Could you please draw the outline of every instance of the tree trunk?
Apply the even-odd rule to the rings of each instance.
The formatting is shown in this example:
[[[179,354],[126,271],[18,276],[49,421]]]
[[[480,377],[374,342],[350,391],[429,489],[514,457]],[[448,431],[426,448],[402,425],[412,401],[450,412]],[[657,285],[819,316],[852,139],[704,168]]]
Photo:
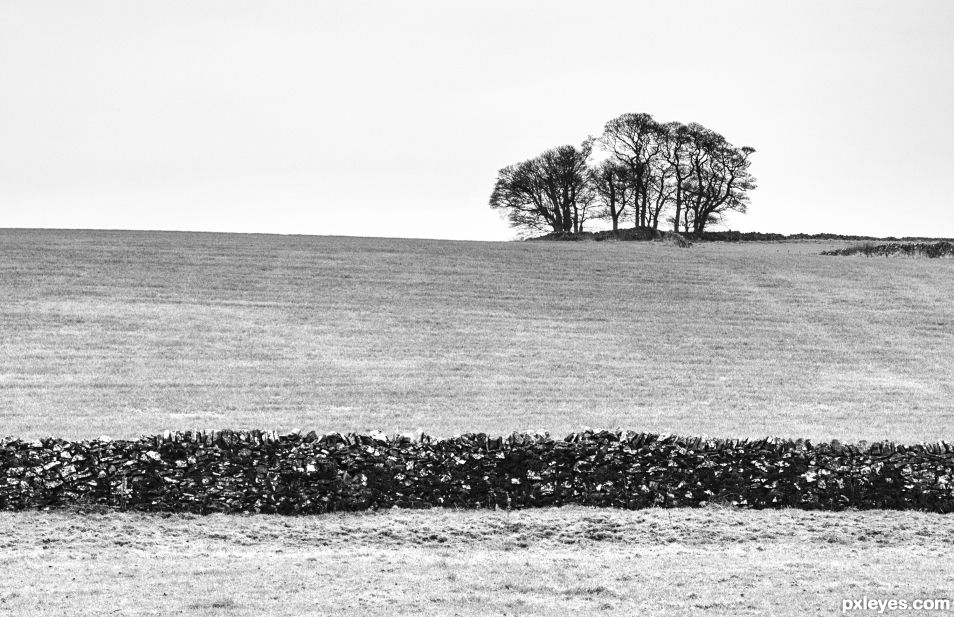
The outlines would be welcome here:
[[[614,232],[618,231],[618,225],[619,213],[616,207],[616,202],[615,185],[611,177],[609,184],[610,198],[610,212],[612,223],[612,229]]]
[[[681,210],[680,196],[677,191],[677,195],[675,209],[674,224],[673,231],[678,233],[679,229],[679,225]]]
[[[697,238],[701,238],[706,224],[707,215],[703,214],[701,216],[697,216],[694,221],[693,228],[693,235],[697,237]]]
[[[643,182],[642,191],[642,210],[641,219],[643,227],[649,227],[649,216],[648,189],[648,183]]]

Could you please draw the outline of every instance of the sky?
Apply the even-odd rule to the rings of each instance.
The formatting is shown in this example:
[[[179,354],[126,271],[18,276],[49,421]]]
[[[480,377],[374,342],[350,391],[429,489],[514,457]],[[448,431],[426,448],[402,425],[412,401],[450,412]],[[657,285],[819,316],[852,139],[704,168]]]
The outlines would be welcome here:
[[[954,3],[949,0],[777,0],[619,1],[420,1],[222,0],[0,0],[0,227],[153,229],[504,240],[516,235],[487,203],[498,170],[560,144],[577,144],[619,114],[645,112],[661,121],[701,122],[737,145],[755,147],[751,170],[758,180],[748,214],[733,216],[724,228],[785,233],[954,236],[954,203],[947,189],[954,172]]]

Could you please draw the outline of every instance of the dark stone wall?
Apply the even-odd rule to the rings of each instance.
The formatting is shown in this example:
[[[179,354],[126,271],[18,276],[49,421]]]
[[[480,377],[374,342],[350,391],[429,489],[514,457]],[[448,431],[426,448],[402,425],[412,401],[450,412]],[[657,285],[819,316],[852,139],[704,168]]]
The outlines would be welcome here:
[[[934,243],[892,243],[875,245],[870,243],[836,250],[823,251],[821,255],[839,255],[843,256],[861,254],[868,256],[892,257],[897,256],[919,256],[934,258],[954,257],[954,242],[943,241]]]
[[[208,513],[213,512],[258,512],[292,514],[397,507],[518,508],[570,504],[626,508],[699,506],[714,502],[751,508],[791,507],[826,510],[883,508],[954,512],[954,448],[947,442],[913,445],[887,443],[844,445],[836,442],[815,444],[805,440],[718,440],[615,431],[574,433],[561,440],[546,435],[514,434],[504,438],[475,433],[447,439],[354,435],[211,431],[168,433],[132,441],[99,440],[72,442],[53,438],[31,442],[11,438],[0,443],[0,509],[15,510],[54,507],[102,507],[125,510]]]
[[[799,233],[789,235],[773,233],[730,231],[706,231],[694,238],[703,241],[722,241],[735,242],[758,241],[800,241],[804,240],[845,241],[920,242],[936,242],[941,241],[954,242],[954,239],[946,238],[911,237],[888,237],[880,238],[871,236],[824,233],[809,234]]]

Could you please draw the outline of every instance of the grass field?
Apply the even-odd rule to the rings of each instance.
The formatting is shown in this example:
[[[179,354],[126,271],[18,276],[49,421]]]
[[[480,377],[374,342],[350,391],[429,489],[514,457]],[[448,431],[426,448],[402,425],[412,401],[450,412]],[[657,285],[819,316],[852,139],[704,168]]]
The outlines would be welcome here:
[[[820,256],[838,243],[704,244],[685,250],[651,243],[499,243],[167,233],[0,230],[0,435],[128,438],[170,428],[266,428],[329,431],[422,429],[433,435],[539,429],[560,434],[586,426],[725,436],[787,435],[826,439],[950,440],[954,406],[954,261]],[[568,508],[520,512],[407,511],[300,518],[259,516],[205,517],[55,512],[0,513],[0,614],[23,615],[484,615],[669,614],[760,615],[839,614],[843,600],[951,598],[954,581],[949,565],[954,527],[951,517],[898,512],[762,512],[719,509],[627,512]]]
[[[890,512],[809,513],[801,511],[745,511],[726,509],[618,511],[568,508],[513,512],[404,511],[297,518],[270,516],[161,516],[132,514],[0,513],[0,613],[28,617],[43,615],[342,615],[706,615],[839,615],[845,599],[914,600],[954,598],[954,574],[949,563],[954,544],[954,519],[940,515]]]
[[[0,434],[132,437],[171,428],[300,428],[322,431],[422,429],[437,436],[469,431],[548,430],[558,435],[587,426],[723,436],[803,436],[812,438],[926,440],[950,438],[954,410],[954,261],[822,256],[817,253],[838,243],[704,244],[685,250],[654,243],[484,243],[418,240],[171,233],[2,230],[0,234]]]

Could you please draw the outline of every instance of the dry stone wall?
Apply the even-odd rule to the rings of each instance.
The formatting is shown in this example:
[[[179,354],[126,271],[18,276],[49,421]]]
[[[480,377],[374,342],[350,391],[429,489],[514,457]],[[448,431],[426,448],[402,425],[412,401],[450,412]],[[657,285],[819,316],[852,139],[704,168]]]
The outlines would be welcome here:
[[[846,256],[860,254],[871,257],[895,257],[899,256],[937,258],[954,258],[954,242],[943,241],[934,243],[908,243],[866,244],[839,249],[823,251],[821,255]]]
[[[396,507],[518,508],[570,504],[626,508],[698,506],[714,502],[752,508],[794,507],[811,509],[880,508],[954,512],[954,448],[947,442],[919,445],[814,443],[804,440],[719,440],[616,431],[586,431],[555,440],[548,435],[518,433],[503,438],[474,433],[444,440],[377,435],[211,431],[167,433],[131,441],[101,439],[88,441],[6,439],[0,443],[0,509],[15,510],[55,507],[104,507],[121,510],[209,513],[214,512],[252,512],[300,514]]]

